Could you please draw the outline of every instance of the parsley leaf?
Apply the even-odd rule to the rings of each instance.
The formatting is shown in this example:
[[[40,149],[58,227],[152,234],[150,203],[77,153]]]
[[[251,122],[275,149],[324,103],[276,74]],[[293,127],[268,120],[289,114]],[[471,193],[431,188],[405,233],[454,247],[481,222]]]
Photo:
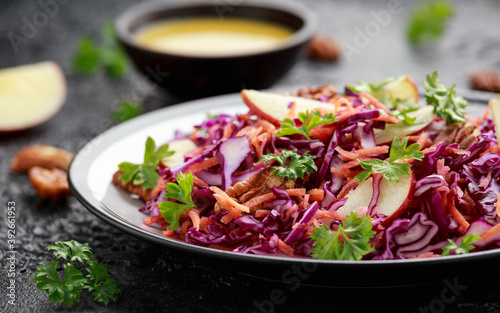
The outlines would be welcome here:
[[[455,250],[455,255],[461,254],[465,254],[469,253],[469,251],[475,248],[475,246],[471,244],[475,241],[480,239],[481,237],[478,235],[468,234],[470,235],[465,235],[462,239],[460,246],[460,247],[453,241],[450,239],[448,239],[449,242],[447,246],[442,247],[443,252],[442,253],[443,256],[448,255],[450,255],[451,251],[451,250]]]
[[[407,147],[409,137],[406,137],[400,141],[398,137],[394,137],[389,154],[389,161],[384,161],[377,159],[365,161],[358,160],[361,167],[366,170],[362,172],[354,177],[354,179],[358,179],[360,184],[365,180],[373,173],[382,173],[384,178],[388,180],[399,182],[400,177],[411,175],[410,164],[402,162],[396,162],[397,160],[401,160],[409,158],[419,160],[421,160],[424,156],[423,152],[418,150],[420,146],[417,142]]]
[[[113,114],[113,119],[118,122],[123,122],[129,120],[142,114],[143,112],[141,105],[133,101],[129,100],[123,100],[115,110]]]
[[[410,117],[407,115],[409,111],[405,110],[402,111],[394,110],[390,112],[390,115],[395,117],[401,120],[410,125],[417,125],[422,123],[424,121],[421,121],[417,120],[417,117]]]
[[[167,193],[163,197],[170,199],[170,200],[160,202],[158,205],[161,213],[166,222],[170,224],[166,229],[173,230],[178,229],[180,216],[187,210],[196,207],[191,196],[194,183],[193,175],[189,173],[185,175],[180,171],[177,176],[177,183],[167,183],[166,188]],[[178,201],[177,202],[171,201],[172,200]]]
[[[118,43],[116,39],[116,31],[112,22],[108,22],[102,27],[101,32],[102,44],[100,45],[96,44],[94,40],[88,36],[83,37],[80,41],[76,49],[72,58],[72,66],[74,71],[81,74],[94,74],[99,68],[103,68],[106,70],[107,74],[113,77],[122,77],[128,71],[129,65],[128,57],[123,49]]]
[[[375,232],[369,216],[357,217],[357,212],[352,212],[347,216],[345,221],[339,226],[338,232],[332,232],[328,226],[324,224],[320,227],[315,227],[314,231],[310,235],[314,242],[311,256],[316,259],[339,260],[360,260],[365,255],[375,250],[370,246],[369,241],[374,236]]]
[[[262,161],[266,164],[272,160],[278,161],[281,165],[280,167],[274,167],[272,171],[273,174],[282,178],[293,179],[299,178],[303,179],[305,173],[310,174],[315,171],[317,171],[317,167],[313,160],[315,160],[313,156],[309,155],[307,150],[303,155],[299,155],[296,150],[284,150],[277,156],[271,153],[262,156],[258,162]],[[288,162],[288,158],[290,161]]]
[[[175,152],[173,151],[169,151],[169,145],[165,144],[161,146],[156,150],[156,145],[154,141],[151,137],[148,137],[146,141],[144,156],[144,161],[142,165],[139,165],[127,162],[123,162],[118,165],[119,169],[123,172],[118,178],[125,184],[131,182],[135,185],[143,185],[143,190],[151,189],[156,186],[158,178],[160,177],[156,170],[156,168],[162,158],[170,156]]]
[[[363,92],[371,94],[375,94],[382,90],[383,87],[389,83],[395,80],[397,78],[392,77],[388,77],[383,80],[382,81],[369,83],[364,81],[360,81],[358,85],[347,85],[348,88],[354,92],[358,93]]]
[[[309,133],[312,128],[320,125],[327,124],[331,124],[335,122],[335,116],[331,113],[322,116],[319,111],[315,111],[311,112],[310,114],[308,110],[305,112],[299,112],[298,117],[302,124],[300,127],[295,126],[295,122],[291,119],[285,118],[281,125],[281,129],[276,133],[277,138],[278,137],[287,135],[298,134],[302,135],[310,141]]]
[[[444,0],[429,0],[420,3],[411,11],[406,28],[406,36],[408,41],[413,44],[416,45],[420,44],[429,39],[437,39],[444,33],[446,21],[455,14],[451,2]]]
[[[92,294],[97,302],[103,302],[107,306],[110,300],[117,301],[118,295],[121,293],[119,289],[119,284],[115,281],[112,280],[107,268],[105,264],[101,262],[96,262],[94,261],[90,263],[89,273],[87,276],[91,283],[85,286]]]
[[[79,301],[80,294],[83,289],[96,290],[93,294],[96,301],[101,302],[107,305],[110,300],[116,301],[118,296],[121,292],[118,288],[118,283],[112,280],[105,265],[101,263],[96,262],[93,258],[92,250],[87,243],[81,244],[76,241],[72,240],[64,242],[57,242],[53,245],[46,248],[49,250],[54,250],[53,255],[57,258],[61,258],[69,262],[63,264],[63,280],[58,276],[57,269],[60,263],[59,261],[52,260],[51,263],[38,267],[33,278],[29,280],[37,282],[37,289],[47,292],[49,296],[48,300],[58,304],[64,303],[71,308],[75,301]],[[85,277],[81,270],[75,267],[74,263],[75,259],[83,265],[87,264],[90,266],[84,269],[89,273]]]
[[[432,75],[427,75],[427,79],[424,82],[424,86],[426,90],[426,99],[428,103],[434,107],[434,112],[440,117],[446,119],[446,124],[451,124],[457,122],[464,122],[467,120],[464,116],[466,112],[465,108],[469,104],[463,97],[457,96],[454,90],[455,84],[449,89],[439,80],[437,71],[433,71]]]

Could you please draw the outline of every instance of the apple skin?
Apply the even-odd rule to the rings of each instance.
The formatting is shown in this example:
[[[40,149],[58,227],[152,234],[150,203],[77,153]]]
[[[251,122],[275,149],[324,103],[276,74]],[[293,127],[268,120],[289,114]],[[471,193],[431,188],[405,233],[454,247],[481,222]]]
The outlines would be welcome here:
[[[380,91],[374,93],[374,96],[380,99],[380,98],[384,96],[388,96],[392,95],[395,99],[405,100],[410,98],[414,100],[418,104],[420,99],[417,85],[413,79],[406,75],[403,75],[384,85]]]
[[[393,138],[397,136],[399,137],[403,137],[414,134],[419,132],[428,126],[433,121],[435,116],[433,112],[434,108],[430,105],[426,105],[418,110],[408,113],[408,117],[416,117],[421,119],[422,123],[415,125],[410,125],[402,121],[396,124],[387,123],[385,129],[374,129],[375,142],[377,145],[386,144],[392,142]]]
[[[386,219],[381,222],[381,225],[385,227],[389,226],[393,221],[402,215],[412,201],[416,182],[413,173],[410,175],[401,177],[399,182],[389,181],[384,178],[383,177],[380,183],[380,194],[377,203],[379,206],[379,213],[386,215]],[[351,212],[356,212],[364,206],[368,206],[371,201],[373,194],[373,190],[372,186],[374,178],[370,177],[346,195],[348,199],[344,206],[339,208],[337,212],[347,215]],[[395,204],[398,206],[396,207],[390,207]],[[400,199],[395,199],[395,195]],[[397,188],[402,189],[404,190],[397,190]]]
[[[14,121],[16,122],[9,125],[0,125],[0,135],[15,133],[29,129],[39,125],[47,121],[55,115],[61,109],[65,102],[67,95],[67,84],[65,76],[61,68],[56,62],[50,61],[39,62],[39,63],[24,65],[16,67],[0,69],[0,75],[8,71],[17,71],[25,69],[29,67],[45,67],[46,73],[43,74],[50,74],[43,77],[45,80],[50,82],[50,85],[57,90],[57,97],[53,99],[46,105],[45,112],[31,116],[27,115],[28,117],[24,120]],[[23,108],[19,108],[19,110],[26,112],[27,109]],[[22,92],[26,92],[26,88],[24,88]]]
[[[334,105],[330,103],[305,98],[281,95],[253,90],[243,89],[241,92],[242,99],[252,113],[263,119],[264,119],[279,127],[284,119],[286,118],[290,109],[288,106],[290,102],[296,102],[295,112],[297,117],[299,112],[313,111],[322,108],[332,111],[334,110]]]
[[[500,100],[498,99],[491,99],[488,103],[492,114],[493,121],[494,121],[495,129],[496,135],[497,133],[498,144],[500,147]]]

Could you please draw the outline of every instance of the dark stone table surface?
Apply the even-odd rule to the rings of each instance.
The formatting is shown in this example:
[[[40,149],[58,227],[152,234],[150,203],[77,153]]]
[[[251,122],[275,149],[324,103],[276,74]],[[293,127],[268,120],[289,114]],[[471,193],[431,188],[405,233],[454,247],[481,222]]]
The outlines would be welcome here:
[[[26,175],[11,173],[9,161],[20,148],[34,144],[56,145],[75,152],[92,138],[110,127],[109,118],[119,100],[133,97],[149,111],[182,102],[163,91],[144,83],[144,79],[133,69],[124,79],[111,79],[102,73],[87,78],[72,73],[69,61],[79,38],[86,34],[97,36],[101,25],[114,17],[138,0],[79,1],[73,0],[58,1],[55,10],[53,0],[26,1],[22,0],[1,0],[0,5],[0,68],[53,59],[61,65],[68,81],[68,98],[62,110],[45,124],[21,133],[0,136],[0,311],[7,312],[157,312],[362,312],[500,312],[500,285],[495,277],[484,276],[470,283],[466,279],[474,276],[475,268],[465,268],[453,278],[425,285],[394,288],[350,289],[307,286],[307,279],[298,287],[251,277],[214,266],[209,262],[139,240],[115,229],[90,213],[74,198],[56,204],[40,200],[30,186]],[[303,0],[319,17],[320,32],[333,35],[345,47],[351,47],[338,63],[323,63],[303,59],[274,87],[293,90],[296,86],[332,83],[340,85],[360,80],[375,81],[386,77],[407,74],[421,83],[426,75],[437,69],[446,85],[456,83],[458,89],[468,89],[468,74],[480,68],[500,69],[500,1],[454,1],[455,16],[449,23],[443,39],[419,48],[412,47],[405,41],[404,30],[409,11],[418,1],[404,0],[351,1]],[[71,309],[47,301],[47,294],[37,290],[29,280],[38,266],[49,262],[51,254],[44,249],[47,245],[71,239],[87,242],[93,247],[96,258],[108,265],[111,274],[121,285],[122,295],[117,302],[106,307],[93,302],[90,296],[83,295],[80,302]],[[15,305],[8,303],[9,271],[7,236],[7,208],[9,202],[15,202],[16,223]],[[48,19],[39,21],[36,33],[16,48],[10,43],[8,33],[22,35],[25,24],[32,19],[51,2],[54,13]],[[383,10],[393,5],[399,9],[377,25],[362,43],[359,33],[371,27]],[[214,4],[236,5],[245,1],[214,0]],[[271,301],[275,289],[282,293],[279,304]],[[491,273],[498,273],[498,267],[491,267]]]

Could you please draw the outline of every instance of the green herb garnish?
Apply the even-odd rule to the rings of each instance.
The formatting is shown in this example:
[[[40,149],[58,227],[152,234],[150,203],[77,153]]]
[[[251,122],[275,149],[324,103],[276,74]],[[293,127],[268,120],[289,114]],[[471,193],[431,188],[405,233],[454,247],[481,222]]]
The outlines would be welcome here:
[[[192,199],[192,191],[194,183],[193,175],[189,173],[185,175],[180,171],[177,176],[177,183],[167,183],[166,188],[167,193],[163,197],[171,200],[161,201],[158,205],[161,213],[166,222],[169,223],[168,230],[176,230],[179,225],[179,219],[182,214],[189,209],[196,207]],[[172,200],[178,201],[174,203]]]
[[[303,135],[307,140],[311,141],[309,134],[310,130],[314,127],[325,124],[331,124],[335,122],[335,116],[331,113],[322,116],[319,111],[314,111],[310,113],[307,111],[298,114],[299,119],[302,123],[300,127],[295,126],[295,122],[291,119],[285,118],[281,125],[281,129],[276,134],[277,137],[288,135],[296,134]]]
[[[118,178],[125,184],[126,184],[132,181],[134,185],[143,185],[144,190],[150,189],[156,186],[158,178],[160,177],[156,170],[157,167],[162,158],[170,156],[175,152],[173,151],[169,151],[169,145],[165,144],[156,149],[156,145],[154,141],[151,137],[148,137],[146,141],[144,156],[144,163],[140,165],[127,162],[123,162],[118,165],[119,169],[123,172]]]
[[[432,75],[426,75],[427,79],[424,82],[424,86],[426,90],[426,99],[428,103],[434,107],[434,113],[438,116],[446,119],[446,124],[450,124],[458,122],[464,122],[467,120],[464,116],[466,112],[465,108],[469,104],[463,97],[457,96],[454,90],[455,84],[449,89],[439,80],[437,71],[433,71]]]
[[[276,176],[278,176],[283,179],[296,179],[300,177],[302,179],[304,178],[304,174],[310,174],[315,171],[317,171],[317,167],[313,160],[315,160],[313,156],[309,155],[308,150],[302,155],[298,154],[297,150],[284,150],[277,156],[271,153],[262,156],[259,160],[259,162],[263,161],[265,163],[275,160],[279,162],[281,166],[273,167],[272,173]],[[288,158],[290,160],[288,163]]]
[[[472,243],[482,238],[478,235],[468,234],[470,235],[465,235],[462,239],[460,246],[458,246],[455,242],[450,239],[448,239],[449,243],[446,246],[442,247],[443,252],[442,253],[443,256],[450,255],[450,254],[453,249],[456,255],[470,253],[468,252],[476,247],[472,244]]]
[[[384,86],[391,82],[395,80],[397,78],[392,77],[388,77],[383,80],[376,82],[369,83],[364,81],[360,81],[358,85],[347,85],[348,88],[354,92],[358,93],[362,92],[372,94],[372,95],[376,94],[381,91]]]
[[[454,15],[453,7],[451,1],[441,0],[430,0],[419,3],[411,12],[406,28],[406,36],[408,41],[413,44],[416,45],[420,44],[428,40],[437,39],[444,33],[446,21]]]
[[[116,109],[113,114],[113,119],[118,122],[123,122],[129,120],[142,114],[143,112],[141,105],[133,101],[129,100],[123,100],[116,108]]]
[[[30,281],[38,281],[37,289],[49,293],[49,301],[53,301],[56,304],[64,303],[71,308],[74,302],[79,300],[80,294],[83,289],[88,289],[94,297],[95,301],[104,303],[106,305],[111,301],[116,301],[119,294],[121,294],[118,283],[112,280],[107,268],[102,262],[98,262],[93,259],[92,249],[87,243],[81,244],[74,240],[64,242],[57,242],[53,245],[47,247],[48,250],[54,250],[53,254],[58,259],[64,259],[67,263],[63,263],[64,276],[61,281],[57,272],[59,261],[52,260],[51,263],[37,268],[35,275]],[[86,275],[74,265],[75,261],[88,266],[84,268]]]
[[[328,226],[324,224],[320,227],[315,227],[314,231],[310,235],[314,242],[311,256],[316,259],[337,260],[359,260],[365,255],[375,250],[370,246],[369,241],[374,236],[375,232],[369,216],[357,217],[357,212],[351,212],[341,224],[336,232],[332,232]]]
[[[423,152],[418,150],[420,146],[417,142],[407,147],[409,137],[406,137],[400,141],[398,137],[394,137],[391,147],[388,161],[384,161],[377,159],[365,161],[359,161],[360,164],[364,171],[354,177],[354,179],[358,179],[360,184],[365,180],[373,173],[382,173],[384,178],[388,180],[399,182],[400,176],[407,176],[412,174],[410,170],[411,164],[400,162],[395,162],[398,160],[402,160],[408,158],[419,160],[421,160],[424,156]]]
[[[122,77],[128,71],[129,65],[129,60],[124,50],[118,43],[116,39],[116,32],[112,22],[108,22],[101,29],[102,44],[98,45],[94,40],[88,36],[83,37],[80,41],[72,57],[72,67],[75,72],[82,74],[94,74],[99,68],[103,68],[106,70],[107,74],[113,77]]]

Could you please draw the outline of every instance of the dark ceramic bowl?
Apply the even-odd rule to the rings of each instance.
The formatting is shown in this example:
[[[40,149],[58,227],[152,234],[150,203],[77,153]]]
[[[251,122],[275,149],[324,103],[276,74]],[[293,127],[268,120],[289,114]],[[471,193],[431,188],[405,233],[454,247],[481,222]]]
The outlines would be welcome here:
[[[306,50],[310,39],[316,29],[315,15],[308,9],[297,3],[285,1],[231,1],[219,3],[215,1],[150,1],[133,6],[116,19],[117,36],[138,70],[171,93],[180,96],[192,98],[240,91],[242,88],[263,89],[270,87],[287,72]],[[210,56],[191,56],[154,51],[137,44],[134,39],[135,32],[145,25],[163,20],[184,17],[216,17],[220,18],[239,17],[268,21],[285,25],[296,31],[286,43],[276,48],[261,52],[218,57]]]

